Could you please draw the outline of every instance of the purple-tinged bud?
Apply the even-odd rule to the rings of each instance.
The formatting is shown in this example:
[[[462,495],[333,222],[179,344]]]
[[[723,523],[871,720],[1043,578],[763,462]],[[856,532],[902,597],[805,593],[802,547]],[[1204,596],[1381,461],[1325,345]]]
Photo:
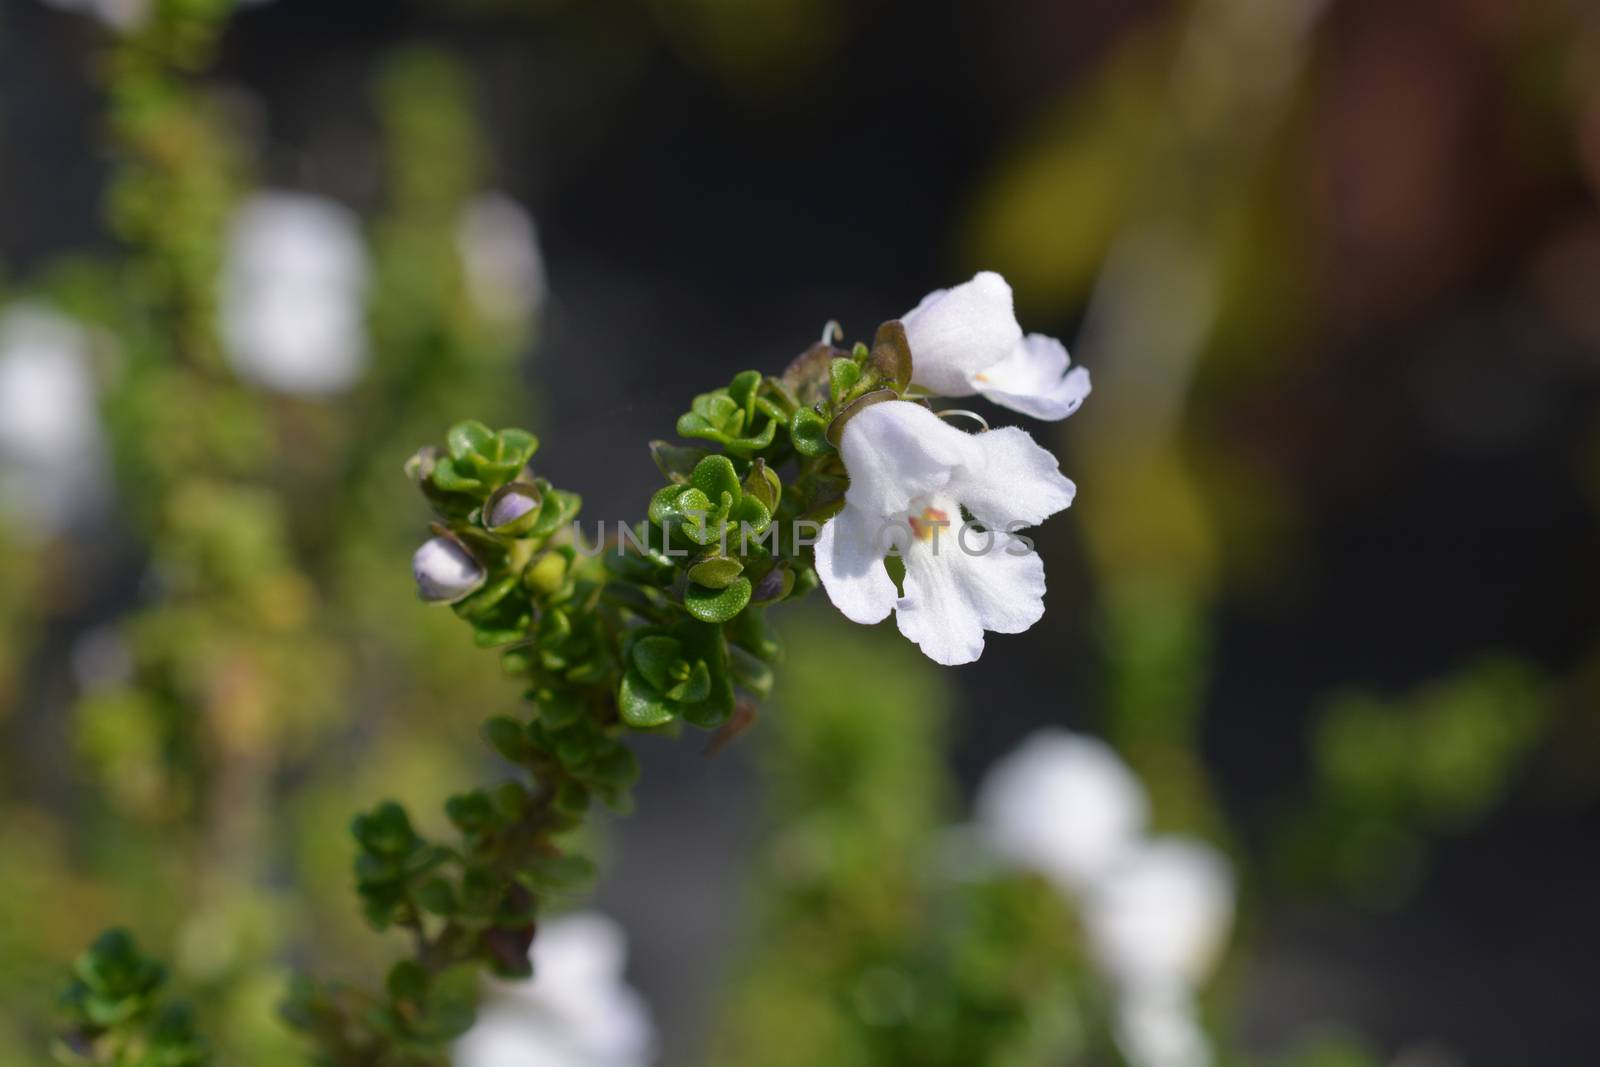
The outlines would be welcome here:
[[[783,566],[777,566],[770,570],[755,586],[751,599],[753,603],[763,603],[780,599],[785,596],[792,590],[794,583],[793,572]]]
[[[432,602],[451,602],[461,599],[476,590],[485,580],[485,568],[461,545],[449,537],[435,536],[423,544],[413,555],[413,573],[421,599]]]
[[[530,485],[513,482],[503,487],[490,497],[484,508],[484,525],[497,534],[517,536],[526,533],[537,520],[541,498],[537,489]]]

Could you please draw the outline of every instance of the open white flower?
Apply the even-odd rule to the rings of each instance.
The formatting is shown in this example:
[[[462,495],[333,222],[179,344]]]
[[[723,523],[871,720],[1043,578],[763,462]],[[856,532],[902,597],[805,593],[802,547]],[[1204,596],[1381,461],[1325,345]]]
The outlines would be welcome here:
[[[1057,420],[1073,414],[1091,391],[1089,372],[1081,367],[1069,369],[1069,356],[1061,341],[1039,334],[1024,335],[1016,319],[1011,288],[999,274],[986,271],[951,289],[933,291],[901,319],[912,357],[912,382],[938,396],[956,397],[980,394],[997,404],[1040,419]]]
[[[655,1034],[647,1006],[640,995],[622,981],[626,950],[624,931],[613,921],[595,913],[581,913],[541,923],[532,948],[533,978],[522,983],[495,983],[495,992],[480,1009],[477,1023],[454,1047],[454,1062],[461,1067],[644,1067],[654,1059]]]
[[[228,359],[240,377],[277,392],[326,396],[346,389],[358,379],[368,363],[365,294],[369,270],[367,254],[356,215],[326,198],[296,193],[270,192],[253,195],[238,209],[230,226],[220,305],[222,334]]]
[[[900,631],[934,661],[951,666],[976,661],[984,647],[984,632],[1019,633],[1042,617],[1045,586],[1042,560],[1015,531],[1036,524],[1071,504],[1076,488],[1059,470],[1055,458],[1017,427],[971,435],[958,430],[921,405],[889,400],[860,411],[845,426],[839,448],[850,478],[844,509],[823,527],[815,551],[818,574],[832,602],[852,621],[872,625],[894,612]],[[904,593],[899,593],[883,561],[891,547],[899,550],[905,562]],[[965,523],[964,508],[979,525]]]
[[[1099,739],[1053,728],[1037,732],[987,772],[974,802],[978,823],[990,847],[1010,864],[1040,872],[1068,891],[1080,892],[1113,869],[1143,833],[1150,806],[1143,785],[1109,745]]]

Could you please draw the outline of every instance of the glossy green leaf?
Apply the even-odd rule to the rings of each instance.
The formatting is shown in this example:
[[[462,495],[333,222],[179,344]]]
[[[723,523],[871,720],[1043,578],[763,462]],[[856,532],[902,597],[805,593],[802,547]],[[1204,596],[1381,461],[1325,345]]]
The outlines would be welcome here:
[[[713,557],[696,563],[688,569],[688,575],[691,581],[712,589],[725,589],[737,579],[744,568],[740,560],[724,557]]]
[[[724,623],[734,617],[749,603],[752,591],[751,582],[746,578],[740,577],[726,587],[717,590],[691,582],[684,594],[684,603],[690,614],[701,621],[709,623]]]
[[[625,674],[620,685],[618,697],[619,711],[622,719],[627,725],[636,729],[649,729],[659,727],[672,721],[675,716],[662,694],[653,688],[640,672],[633,670]]]

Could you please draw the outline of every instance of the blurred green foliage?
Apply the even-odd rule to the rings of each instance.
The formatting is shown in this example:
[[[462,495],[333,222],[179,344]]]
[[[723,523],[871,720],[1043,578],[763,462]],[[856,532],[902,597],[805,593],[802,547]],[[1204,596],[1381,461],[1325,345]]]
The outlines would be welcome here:
[[[1385,698],[1359,689],[1333,694],[1315,717],[1310,747],[1313,762],[1310,804],[1285,825],[1276,854],[1296,877],[1318,879],[1372,903],[1393,902],[1410,889],[1422,871],[1430,838],[1465,832],[1503,803],[1552,721],[1551,684],[1527,663],[1495,656],[1398,697]]]
[[[788,628],[784,669],[773,709],[761,721],[762,771],[767,791],[766,834],[751,885],[747,944],[733,976],[713,1059],[716,1063],[762,1065],[972,1064],[1043,1065],[1109,1050],[1100,993],[1085,964],[1075,920],[1058,893],[1039,879],[984,871],[970,844],[948,829],[953,810],[944,767],[950,697],[937,669],[888,632],[840,632],[832,621],[807,618]]]
[[[102,935],[75,963],[73,980],[61,1000],[67,1030],[55,1048],[56,1059],[62,1064],[101,1067],[200,1067],[210,1061],[210,1050],[194,1031],[188,1007],[180,1002],[163,1002],[160,993],[167,976],[161,964],[142,955],[126,930],[114,929]]]

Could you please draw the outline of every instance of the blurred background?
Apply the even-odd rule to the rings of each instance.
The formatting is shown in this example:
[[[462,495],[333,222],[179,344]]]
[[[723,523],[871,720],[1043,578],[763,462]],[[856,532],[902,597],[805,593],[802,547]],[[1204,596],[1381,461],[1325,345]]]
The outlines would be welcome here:
[[[1036,728],[1053,723],[1108,738],[1146,781],[1158,826],[1206,835],[1234,860],[1241,910],[1208,1014],[1231,1062],[1272,1062],[1328,1035],[1384,1064],[1475,1067],[1589,1062],[1600,1035],[1600,551],[1600,9],[1585,0],[1103,0],[961,3],[824,0],[269,0],[226,12],[213,0],[0,0],[0,1002],[0,1064],[39,1063],[62,968],[101,926],[124,922],[166,955],[231,1065],[294,1062],[272,1010],[290,967],[370,976],[395,947],[361,927],[349,881],[348,815],[391,795],[431,812],[448,793],[496,774],[475,729],[519,696],[448,614],[416,604],[405,562],[428,517],[401,474],[403,458],[464,416],[536,430],[542,474],[585,496],[585,519],[635,519],[659,480],[645,449],[698,394],[748,366],[775,373],[836,318],[852,340],[981,268],[1009,278],[1024,328],[1062,337],[1096,382],[1085,410],[1065,423],[1029,425],[1080,486],[1076,507],[1038,531],[1051,582],[1044,621],[1023,636],[992,638],[979,664],[943,671],[814,602],[778,618],[792,652],[773,705],[739,742],[708,758],[695,738],[644,742],[637,812],[602,827],[599,903],[630,935],[629,979],[651,1001],[666,1064],[704,1062],[761,939],[762,840],[796,797],[767,797],[790,721],[820,702],[928,723],[936,820],[960,823],[982,772]]]

